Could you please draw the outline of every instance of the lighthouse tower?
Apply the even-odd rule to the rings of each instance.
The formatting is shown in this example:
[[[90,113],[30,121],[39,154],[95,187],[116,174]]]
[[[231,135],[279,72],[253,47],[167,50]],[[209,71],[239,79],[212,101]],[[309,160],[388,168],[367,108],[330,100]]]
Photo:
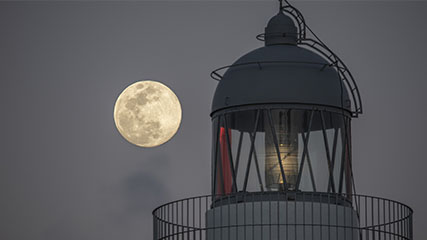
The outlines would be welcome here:
[[[342,240],[373,239],[412,239],[412,210],[407,206],[392,200],[356,194],[352,168],[351,120],[362,114],[362,105],[358,88],[349,70],[337,55],[330,50],[307,26],[301,13],[291,5],[280,4],[279,12],[269,20],[264,33],[256,37],[264,42],[264,46],[247,53],[232,64],[213,71],[211,76],[218,81],[212,104],[212,150],[211,195],[189,198],[162,205],[153,211],[154,239],[259,240]]]

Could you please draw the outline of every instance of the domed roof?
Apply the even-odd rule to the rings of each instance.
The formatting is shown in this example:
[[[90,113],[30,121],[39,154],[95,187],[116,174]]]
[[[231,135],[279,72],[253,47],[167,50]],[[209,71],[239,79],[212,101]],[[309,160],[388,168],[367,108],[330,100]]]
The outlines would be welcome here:
[[[326,60],[317,54],[311,51],[292,44],[283,44],[279,45],[270,45],[256,49],[238,59],[225,73],[222,79],[220,80],[215,92],[212,105],[212,113],[221,109],[240,106],[258,104],[273,104],[277,103],[288,104],[299,104],[320,105],[341,108],[351,111],[348,93],[337,72]]]

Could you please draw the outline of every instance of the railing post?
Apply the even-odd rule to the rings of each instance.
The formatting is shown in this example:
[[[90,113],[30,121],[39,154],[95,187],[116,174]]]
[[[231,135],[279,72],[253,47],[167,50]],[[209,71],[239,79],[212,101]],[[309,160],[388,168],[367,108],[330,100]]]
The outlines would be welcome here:
[[[157,236],[158,238],[157,234],[156,219],[155,214],[153,214],[153,240],[157,240]]]
[[[413,217],[412,213],[410,213],[409,222],[409,239],[412,240],[413,240]]]

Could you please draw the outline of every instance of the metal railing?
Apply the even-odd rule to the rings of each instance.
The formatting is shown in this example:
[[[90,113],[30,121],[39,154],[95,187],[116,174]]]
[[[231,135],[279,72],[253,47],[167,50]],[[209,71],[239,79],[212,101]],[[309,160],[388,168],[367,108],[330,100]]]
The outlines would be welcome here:
[[[289,239],[298,240],[328,240],[332,239],[349,240],[394,240],[413,239],[412,228],[412,209],[406,205],[393,200],[363,195],[352,195],[310,192],[285,192],[259,193],[255,192],[216,196],[208,195],[188,198],[171,202],[160,206],[153,211],[153,240],[165,239],[176,240],[230,240],[234,239],[261,240]]]

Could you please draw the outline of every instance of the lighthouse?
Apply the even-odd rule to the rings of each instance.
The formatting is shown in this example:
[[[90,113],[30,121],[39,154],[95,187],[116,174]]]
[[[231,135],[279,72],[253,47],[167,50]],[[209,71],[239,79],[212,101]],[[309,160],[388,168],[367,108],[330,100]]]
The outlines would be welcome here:
[[[288,3],[280,1],[279,11],[268,22],[263,33],[257,36],[265,45],[240,57],[232,64],[213,71],[210,76],[218,81],[212,103],[211,117],[212,121],[211,192],[205,196],[191,197],[162,205],[153,211],[153,240],[167,239],[220,240],[343,240],[412,239],[412,209],[405,204],[379,197],[357,194],[352,165],[351,121],[363,113],[361,97],[353,76],[342,60],[311,31],[300,11]]]

